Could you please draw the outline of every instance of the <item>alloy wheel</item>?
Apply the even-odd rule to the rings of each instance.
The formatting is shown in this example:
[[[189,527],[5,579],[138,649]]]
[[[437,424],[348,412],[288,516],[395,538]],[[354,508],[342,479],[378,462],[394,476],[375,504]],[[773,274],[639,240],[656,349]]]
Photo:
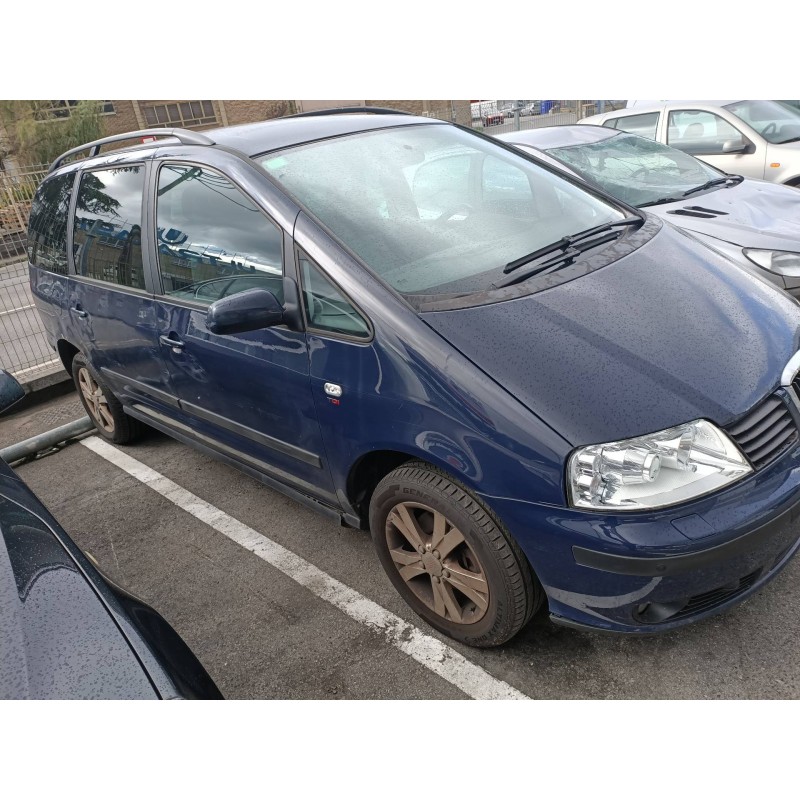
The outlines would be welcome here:
[[[114,421],[108,406],[108,402],[99,385],[94,379],[86,367],[81,367],[78,372],[78,384],[87,409],[97,425],[107,433],[114,434]]]
[[[474,550],[467,542],[462,532],[440,512],[420,503],[402,502],[395,505],[389,513],[386,524],[386,539],[392,562],[409,589],[430,609],[444,620],[460,624],[473,624],[484,618],[489,604],[489,585],[483,568]]]

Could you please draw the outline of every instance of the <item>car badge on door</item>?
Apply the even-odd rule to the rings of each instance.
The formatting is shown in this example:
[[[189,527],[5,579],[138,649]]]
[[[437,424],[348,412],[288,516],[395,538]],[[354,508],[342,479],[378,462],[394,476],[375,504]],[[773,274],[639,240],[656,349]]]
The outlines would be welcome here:
[[[326,382],[324,385],[324,390],[326,394],[330,397],[341,397],[342,393],[342,387],[337,384]]]

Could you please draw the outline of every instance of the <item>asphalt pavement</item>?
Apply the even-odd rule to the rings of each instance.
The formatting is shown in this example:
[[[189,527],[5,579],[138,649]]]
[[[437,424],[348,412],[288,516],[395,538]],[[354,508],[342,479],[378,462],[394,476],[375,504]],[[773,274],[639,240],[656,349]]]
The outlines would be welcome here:
[[[156,608],[183,635],[228,698],[345,699],[349,698],[438,699],[482,696],[469,686],[500,688],[535,699],[584,698],[800,698],[800,560],[796,559],[762,591],[724,615],[660,636],[631,638],[558,628],[541,614],[510,643],[492,650],[476,650],[448,641],[415,616],[394,591],[374,555],[369,534],[335,524],[234,469],[154,431],[136,445],[103,449],[103,456],[85,446],[98,439],[76,442],[16,469],[76,541],[109,576]],[[71,393],[0,420],[0,448],[84,414],[75,394]],[[399,636],[374,623],[375,613],[407,623]],[[249,531],[238,543],[230,531]],[[460,680],[467,669],[475,680]],[[457,670],[440,669],[456,662]]]

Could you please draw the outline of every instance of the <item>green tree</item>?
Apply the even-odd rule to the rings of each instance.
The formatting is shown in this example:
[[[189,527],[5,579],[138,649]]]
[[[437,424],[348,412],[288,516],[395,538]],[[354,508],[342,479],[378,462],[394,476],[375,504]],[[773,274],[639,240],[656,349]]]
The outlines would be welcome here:
[[[16,156],[22,163],[31,165],[51,162],[65,151],[102,137],[104,133],[101,101],[83,100],[72,106],[54,110],[66,116],[60,117],[54,115],[53,101],[25,100],[21,101],[0,101],[0,118],[8,136],[7,153]]]

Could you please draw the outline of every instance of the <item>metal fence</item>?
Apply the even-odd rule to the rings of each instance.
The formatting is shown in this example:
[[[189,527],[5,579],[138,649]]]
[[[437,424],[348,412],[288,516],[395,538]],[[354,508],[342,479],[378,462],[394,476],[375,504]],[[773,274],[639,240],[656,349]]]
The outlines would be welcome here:
[[[37,375],[41,371],[58,370],[60,363],[46,341],[44,330],[30,294],[25,250],[27,222],[32,200],[37,187],[47,173],[47,164],[7,172],[0,169],[0,366],[24,379]],[[440,101],[427,116],[470,125],[491,134],[574,123],[579,119],[623,106],[625,101],[602,100],[496,101],[473,102],[469,112],[464,101]]]
[[[31,296],[25,251],[27,222],[32,200],[37,187],[48,171],[46,164],[12,171],[0,171],[0,366],[22,379],[33,377],[40,372],[57,367],[58,361],[47,343],[42,325]]]

